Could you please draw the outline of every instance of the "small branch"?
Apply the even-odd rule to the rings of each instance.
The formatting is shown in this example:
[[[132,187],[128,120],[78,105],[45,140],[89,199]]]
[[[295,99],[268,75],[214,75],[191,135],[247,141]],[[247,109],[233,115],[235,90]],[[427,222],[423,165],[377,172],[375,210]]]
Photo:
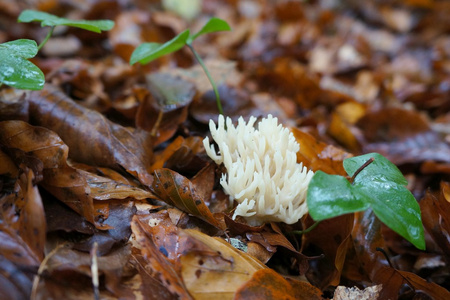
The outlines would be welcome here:
[[[372,157],[364,163],[360,168],[358,168],[351,178],[350,181],[352,184],[354,181],[354,180],[359,173],[374,161],[374,158]]]
[[[44,40],[40,43],[38,47],[38,51],[40,51],[43,46],[44,46],[52,35],[55,27],[53,26],[52,26],[49,31],[47,35]]]
[[[392,265],[388,255],[384,249],[379,247],[377,247],[376,250],[377,251],[381,252],[385,257],[390,267],[393,268],[393,265]]]
[[[290,233],[295,234],[304,234],[308,233],[317,227],[320,223],[320,221],[316,221],[315,223],[308,228],[304,230],[298,231],[293,231]]]
[[[220,96],[216,85],[212,77],[203,61],[199,55],[192,46],[192,45],[188,43],[186,44],[192,52],[199,63],[203,69],[209,80],[213,88],[216,98],[217,106],[219,111],[220,112],[218,113],[223,115],[223,111],[220,99]]]
[[[99,283],[98,262],[98,258],[97,254],[98,250],[98,243],[94,241],[94,244],[90,252],[91,260],[91,271],[92,281],[94,292],[94,300],[100,300]]]

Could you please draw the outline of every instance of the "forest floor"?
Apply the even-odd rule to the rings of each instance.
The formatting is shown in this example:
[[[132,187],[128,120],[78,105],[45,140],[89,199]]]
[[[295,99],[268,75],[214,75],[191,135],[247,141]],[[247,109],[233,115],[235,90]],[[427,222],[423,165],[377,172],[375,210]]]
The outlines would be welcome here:
[[[372,299],[450,299],[450,1],[428,0],[345,1],[205,0],[177,6],[180,11],[194,9],[191,21],[153,1],[136,0],[18,1],[0,0],[0,43],[25,38],[42,41],[49,30],[36,23],[17,23],[17,18],[23,9],[35,9],[72,19],[113,19],[114,29],[99,34],[75,28],[57,27],[51,39],[32,61],[45,72],[46,82],[43,90],[27,91],[1,86],[0,93],[0,299],[329,299],[364,298],[353,286]],[[218,85],[225,115],[233,119],[274,115],[282,125],[291,129],[300,147],[297,161],[312,170],[346,176],[341,162],[349,157],[378,151],[396,165],[408,181],[407,186],[420,205],[427,249],[421,251],[379,221],[371,209],[325,220],[309,233],[293,235],[291,231],[308,229],[314,222],[308,214],[295,224],[274,222],[252,227],[242,218],[232,219],[233,207],[219,182],[223,167],[215,164],[205,153],[203,138],[210,136],[209,122],[218,120],[216,101],[210,83],[187,47],[145,65],[129,63],[132,51],[143,42],[164,43],[187,28],[197,32],[213,16],[227,21],[233,30],[200,36],[193,44]]]

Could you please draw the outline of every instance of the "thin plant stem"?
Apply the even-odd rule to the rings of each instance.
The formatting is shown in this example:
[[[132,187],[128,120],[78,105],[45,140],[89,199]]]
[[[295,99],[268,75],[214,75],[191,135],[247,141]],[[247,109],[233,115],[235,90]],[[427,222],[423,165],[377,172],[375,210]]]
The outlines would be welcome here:
[[[295,234],[304,234],[308,233],[317,227],[320,223],[320,221],[316,221],[315,223],[308,228],[304,230],[297,231],[293,231],[290,233]]]
[[[393,268],[393,266],[388,255],[384,249],[380,247],[376,247],[376,251],[378,251],[382,253],[385,257],[390,267]]]
[[[216,85],[212,77],[203,61],[199,55],[192,46],[192,45],[188,43],[186,44],[192,52],[199,63],[203,69],[211,84],[213,88],[216,98],[217,105],[219,113],[223,115],[223,111],[220,99],[220,96]]]
[[[40,43],[38,47],[38,51],[40,51],[40,50],[47,42],[52,35],[54,30],[54,26],[52,26],[47,34],[47,35],[44,40]]]

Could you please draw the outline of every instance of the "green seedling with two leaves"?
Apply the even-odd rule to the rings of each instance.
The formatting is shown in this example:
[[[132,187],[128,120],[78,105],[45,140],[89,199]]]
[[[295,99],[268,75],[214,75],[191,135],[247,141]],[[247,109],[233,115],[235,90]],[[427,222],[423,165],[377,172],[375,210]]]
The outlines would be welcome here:
[[[114,22],[110,20],[72,20],[65,18],[61,18],[51,14],[34,10],[25,10],[18,16],[18,22],[22,22],[26,23],[35,21],[40,22],[42,27],[48,26],[50,28],[48,33],[44,40],[38,45],[34,40],[22,39],[7,42],[0,44],[0,85],[5,84],[19,89],[38,90],[42,89],[45,82],[45,78],[43,73],[38,67],[28,60],[36,56],[38,52],[45,44],[49,39],[53,33],[55,26],[61,25],[75,27],[98,33],[109,30],[114,26]]]
[[[217,105],[220,114],[223,114],[223,111],[218,90],[216,85],[212,77],[200,56],[195,50],[192,45],[193,41],[200,36],[209,33],[221,31],[227,31],[231,30],[229,24],[224,20],[217,18],[211,18],[201,29],[200,31],[194,34],[190,34],[190,30],[188,29],[182,32],[164,44],[150,42],[139,45],[133,52],[130,59],[130,64],[132,65],[139,61],[142,64],[146,64],[165,55],[175,52],[186,46],[190,49],[206,74],[213,88],[216,97]]]
[[[407,182],[398,168],[385,157],[377,153],[370,153],[364,155],[353,157],[344,160],[343,165],[345,170],[349,176],[350,180],[343,176],[327,174],[321,171],[316,172],[310,182],[307,194],[307,203],[310,215],[316,222],[349,213],[361,211],[371,208],[380,221],[399,234],[419,249],[424,250],[425,246],[424,230],[422,224],[420,206],[410,191],[406,188]]]

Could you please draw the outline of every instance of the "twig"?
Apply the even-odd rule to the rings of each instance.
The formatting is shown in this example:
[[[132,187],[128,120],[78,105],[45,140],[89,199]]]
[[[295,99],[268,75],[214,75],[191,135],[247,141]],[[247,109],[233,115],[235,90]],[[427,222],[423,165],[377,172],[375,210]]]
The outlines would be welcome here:
[[[360,168],[358,168],[351,178],[350,181],[352,184],[354,181],[354,180],[359,173],[374,161],[374,158],[372,157],[364,163]]]

